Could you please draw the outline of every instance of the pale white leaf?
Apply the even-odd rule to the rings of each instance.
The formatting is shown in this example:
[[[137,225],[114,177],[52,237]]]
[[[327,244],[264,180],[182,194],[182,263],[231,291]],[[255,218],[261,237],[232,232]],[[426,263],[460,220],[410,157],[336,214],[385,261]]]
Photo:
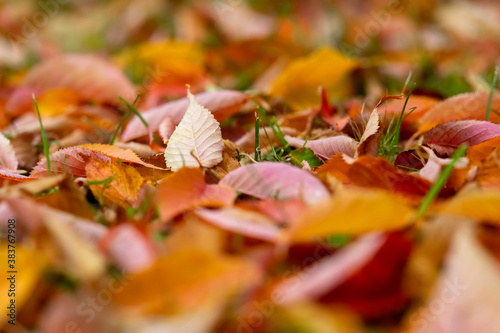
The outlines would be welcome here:
[[[194,97],[188,89],[189,106],[183,118],[170,137],[165,153],[166,164],[172,171],[176,171],[183,167],[200,167],[211,167],[222,161],[224,145],[220,127],[211,112],[195,101]]]
[[[8,170],[17,170],[18,164],[14,151],[11,145],[9,140],[1,133],[0,134],[0,168],[2,168]]]
[[[376,134],[379,128],[379,115],[377,109],[374,109],[371,114],[368,121],[363,134],[360,140],[360,145],[373,135]]]

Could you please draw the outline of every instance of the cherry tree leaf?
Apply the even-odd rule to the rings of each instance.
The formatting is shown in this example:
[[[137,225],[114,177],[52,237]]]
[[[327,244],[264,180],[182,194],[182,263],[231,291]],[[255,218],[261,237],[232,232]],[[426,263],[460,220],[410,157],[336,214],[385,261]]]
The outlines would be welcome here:
[[[13,171],[17,170],[18,166],[18,162],[11,144],[9,140],[0,132],[0,168],[3,169]]]
[[[455,149],[462,144],[466,144],[469,146],[473,146],[495,137],[500,136],[500,126],[487,121],[469,120],[464,120],[460,121],[453,121],[440,124],[433,128],[424,135],[423,143],[426,144],[433,149],[440,155],[444,155],[448,156],[452,154]]]
[[[91,55],[73,54],[69,54],[47,60],[41,63],[30,70],[24,79],[23,85],[42,92],[58,88],[66,88],[76,92],[85,99],[102,103],[117,104],[119,96],[130,100],[134,98],[136,94],[135,89],[132,84],[124,74],[110,63],[99,57]]]
[[[159,213],[162,221],[168,221],[177,215],[195,207],[203,206],[214,207],[220,207],[232,204],[237,194],[229,187],[225,185],[206,185],[203,173],[199,168],[183,168],[164,179],[159,187],[156,198],[159,205]]]
[[[179,124],[176,128],[171,136],[165,152],[166,165],[173,171],[177,171],[183,167],[197,167],[201,165],[203,167],[211,167],[222,161],[223,156],[224,144],[222,138],[220,126],[208,109],[196,102],[193,95],[188,90],[189,105],[187,111]]]
[[[281,231],[277,224],[272,220],[263,215],[256,212],[235,207],[230,207],[217,210],[203,209],[197,209],[196,214],[208,222],[223,229],[231,231],[250,237],[273,242],[277,241]]]
[[[439,103],[429,110],[420,120],[419,130],[424,131],[428,130],[437,125],[445,122],[457,120],[469,120],[473,119],[478,120],[484,120],[486,112],[489,96],[488,92],[476,92],[474,93],[466,93],[457,95],[449,98]],[[493,95],[491,109],[492,110],[500,111],[500,94],[496,93]],[[497,123],[500,121],[500,117],[494,112],[492,112],[490,120]]]
[[[305,147],[310,149],[319,157],[325,160],[330,158],[330,157],[339,153],[342,153],[351,157],[354,157],[358,143],[351,138],[343,135],[326,138],[315,140],[310,140],[306,141],[286,135],[285,138],[290,145],[296,148],[300,148],[304,146],[305,142]]]
[[[285,200],[301,199],[309,203],[313,203],[324,200],[329,197],[329,192],[319,179],[310,173],[297,167],[281,162],[262,162],[243,166],[230,172],[221,180],[220,184],[225,184],[230,186],[236,191],[263,199],[273,198]]]
[[[139,117],[135,116],[128,125],[121,135],[122,141],[129,141],[139,137],[148,135],[149,131],[154,132],[160,129],[160,124],[168,117],[174,125],[179,124],[187,110],[190,103],[189,98],[184,98],[169,102],[141,113],[141,115],[149,125],[147,129]],[[237,91],[225,90],[211,92],[205,92],[195,95],[196,101],[200,104],[204,106],[212,112],[216,120],[221,121],[238,111],[249,99],[248,95]]]
[[[472,223],[461,226],[455,234],[453,242],[447,256],[444,271],[439,278],[433,290],[427,303],[412,317],[418,319],[410,322],[410,329],[406,332],[417,333],[457,333],[476,332],[495,333],[500,330],[500,321],[498,317],[498,311],[500,307],[500,271],[497,260],[478,242]],[[433,316],[431,320],[424,321],[427,317],[424,313],[436,313],[436,304],[439,304],[439,316]],[[412,327],[411,324],[419,324]]]
[[[91,158],[109,163],[113,161],[134,163],[149,168],[164,170],[164,169],[149,163],[143,161],[130,149],[123,149],[115,146],[100,144],[86,144],[62,149],[50,154],[51,164],[51,172],[61,174],[71,174],[75,177],[86,177],[85,169],[86,161]],[[38,178],[46,175],[47,171],[46,158],[44,157],[39,161],[30,174],[30,178]]]

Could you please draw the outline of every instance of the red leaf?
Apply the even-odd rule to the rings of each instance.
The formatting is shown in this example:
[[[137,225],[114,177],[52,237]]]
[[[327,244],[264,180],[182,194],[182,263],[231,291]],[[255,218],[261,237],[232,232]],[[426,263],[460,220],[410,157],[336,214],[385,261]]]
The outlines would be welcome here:
[[[466,144],[469,146],[473,146],[500,135],[500,127],[497,125],[487,121],[467,120],[461,121],[453,121],[444,123],[436,126],[425,134],[423,142],[433,149],[440,155],[451,156],[455,149],[462,144]]]

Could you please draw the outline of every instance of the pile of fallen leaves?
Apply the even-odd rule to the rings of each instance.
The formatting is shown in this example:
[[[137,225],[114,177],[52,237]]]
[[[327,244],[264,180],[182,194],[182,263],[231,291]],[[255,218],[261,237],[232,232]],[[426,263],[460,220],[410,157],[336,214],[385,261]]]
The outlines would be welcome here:
[[[490,74],[500,51],[494,41],[500,34],[498,22],[479,20],[489,10],[470,3],[439,5],[424,1],[393,10],[375,0],[364,9],[338,1],[333,11],[328,3],[293,4],[256,2],[256,9],[242,1],[221,1],[173,5],[167,10],[159,1],[90,3],[59,10],[31,45],[20,37],[26,31],[20,22],[4,21],[8,32],[0,38],[0,53],[8,39],[17,48],[0,61],[5,74],[0,80],[0,259],[2,269],[0,283],[0,325],[8,332],[290,332],[406,332],[411,333],[500,332],[500,94]],[[16,326],[5,313],[12,297],[8,296],[8,221],[15,219],[16,270]],[[83,47],[91,34],[76,31],[89,25],[82,13],[100,14],[99,45],[106,43],[107,55],[96,55]],[[356,31],[388,13],[371,46],[360,46]],[[337,48],[319,44],[341,22],[347,31]],[[37,11],[18,4],[0,8],[0,17],[21,17]],[[59,28],[75,19],[76,52]],[[413,31],[423,40],[422,49],[411,43],[398,49],[398,40]],[[156,21],[158,10],[173,13],[173,28],[167,28]],[[468,29],[459,28],[449,16],[460,17]],[[462,54],[464,48],[474,52],[473,59]],[[490,12],[500,13],[500,6],[491,4]],[[166,28],[176,31],[177,35],[163,35]],[[418,15],[428,26],[418,28]],[[339,21],[338,12],[353,20]],[[359,53],[346,52],[346,44]]]

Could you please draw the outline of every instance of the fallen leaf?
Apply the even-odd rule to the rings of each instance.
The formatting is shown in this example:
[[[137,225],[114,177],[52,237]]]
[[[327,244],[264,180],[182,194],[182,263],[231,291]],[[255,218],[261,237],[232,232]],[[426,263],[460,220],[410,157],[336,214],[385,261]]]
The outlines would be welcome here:
[[[381,191],[354,189],[348,190],[346,189],[335,194],[331,199],[310,207],[305,213],[299,216],[295,226],[289,232],[290,240],[294,242],[310,241],[316,237],[324,237],[334,234],[352,234],[356,235],[372,231],[384,231],[400,229],[410,225],[414,211],[401,200],[385,191]]]
[[[139,193],[145,182],[145,180],[134,167],[125,164],[121,165],[114,163],[107,162],[96,159],[90,159],[85,166],[86,175],[88,182],[98,184],[88,185],[97,200],[105,199],[102,201],[107,204],[112,203],[125,207],[134,206],[138,203],[139,197]]]
[[[255,212],[235,207],[230,207],[217,210],[203,209],[198,209],[195,211],[198,216],[209,223],[224,229],[249,237],[272,242],[277,241],[281,232],[279,226],[270,219],[265,216]]]
[[[195,101],[194,97],[188,89],[189,106],[183,118],[171,136],[165,152],[166,165],[174,172],[184,167],[211,167],[222,161],[222,154],[224,147],[219,123],[214,118],[211,112]]]
[[[355,157],[356,150],[358,143],[348,136],[342,135],[326,138],[315,140],[310,140],[306,141],[286,135],[285,138],[290,145],[296,148],[300,148],[304,147],[311,149],[316,155],[325,160],[339,153],[342,153],[351,157]]]
[[[439,103],[429,110],[420,120],[419,131],[424,132],[442,123],[459,120],[484,120],[485,118],[489,94],[486,92],[476,92],[474,93],[466,93],[457,95],[449,98]],[[496,93],[493,96],[491,110],[500,110],[500,94]],[[494,112],[492,112],[490,120],[496,123],[500,123],[500,117]]]
[[[500,225],[500,216],[498,213],[498,204],[500,201],[500,191],[496,190],[486,190],[484,191],[476,191],[469,193],[464,193],[456,196],[441,205],[438,211],[445,214],[459,215],[477,219],[478,221],[494,223]]]
[[[246,165],[228,173],[221,181],[220,184],[228,185],[236,191],[263,199],[270,199],[274,198],[282,200],[289,200],[300,199],[310,203],[316,203],[329,197],[329,193],[325,186],[313,175],[297,167],[281,162],[261,162],[259,163]]]
[[[156,261],[154,265],[146,270],[132,276],[131,280],[119,294],[114,295],[113,302],[121,307],[134,309],[143,313],[171,313],[192,309],[209,300],[223,299],[236,292],[240,292],[257,282],[259,278],[259,270],[253,265],[240,259],[233,258],[227,255],[215,254],[195,249],[185,249],[170,253]],[[161,284],[151,284],[152,280],[161,280]]]
[[[426,333],[459,333],[478,332],[495,333],[500,330],[500,321],[498,317],[498,309],[500,309],[500,271],[497,261],[479,244],[472,224],[461,225],[457,231],[446,259],[444,271],[436,283],[433,291],[426,304],[411,315],[408,325],[408,332],[415,333],[419,332]]]
[[[16,171],[18,167],[18,162],[15,153],[11,144],[9,140],[0,132],[0,168],[5,170]]]
[[[156,198],[158,203],[159,213],[162,221],[166,221],[170,220],[179,214],[199,206],[220,207],[231,205],[236,198],[236,194],[230,187],[222,185],[206,185],[203,173],[200,169],[190,168],[182,168],[177,172],[165,178],[159,186]]]
[[[141,115],[148,123],[148,128],[143,124],[139,117],[134,116],[121,135],[122,141],[129,141],[144,136],[148,135],[149,131],[154,132],[158,131],[162,123],[166,118],[170,118],[174,126],[180,123],[190,103],[188,98],[183,98],[169,102],[141,113]],[[249,99],[248,95],[237,91],[227,90],[221,90],[213,92],[205,92],[195,95],[196,101],[211,111],[217,121],[222,121],[238,111]]]
[[[28,72],[23,81],[23,85],[40,91],[45,92],[53,89],[64,88],[77,92],[85,100],[103,103],[115,104],[119,102],[120,96],[128,100],[133,100],[136,94],[135,89],[123,73],[111,64],[99,57],[93,55],[71,54],[51,58],[37,65]]]
[[[322,48],[308,56],[297,59],[288,64],[280,75],[274,81],[271,88],[271,95],[281,97],[296,106],[305,107],[319,104],[319,98],[318,89],[321,85],[330,96],[339,97],[344,89],[343,85],[348,73],[356,67],[356,61],[349,58],[337,51],[329,48]]]
[[[424,135],[423,143],[435,150],[440,155],[451,156],[456,148],[464,143],[469,146],[473,146],[481,143],[487,140],[500,136],[500,126],[491,122],[472,120],[464,120],[462,121],[453,121],[440,124],[433,128]]]

